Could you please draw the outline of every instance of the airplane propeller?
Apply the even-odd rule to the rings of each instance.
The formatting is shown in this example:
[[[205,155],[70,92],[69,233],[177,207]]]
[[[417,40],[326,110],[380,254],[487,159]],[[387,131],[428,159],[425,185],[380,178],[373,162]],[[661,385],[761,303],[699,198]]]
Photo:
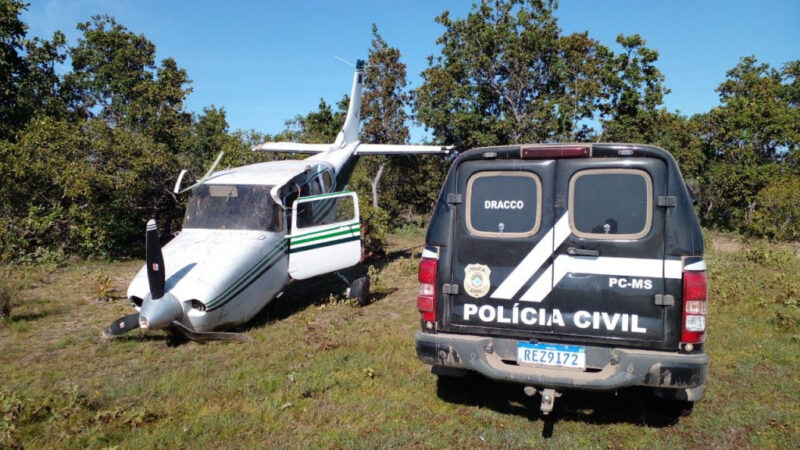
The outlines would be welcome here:
[[[157,229],[156,221],[152,219],[147,222],[146,233],[146,268],[150,290],[150,297],[144,297],[140,311],[139,324],[143,330],[153,330],[166,328],[183,315],[183,309],[179,300],[169,293],[165,292],[165,272],[164,261]]]
[[[134,329],[139,328],[139,313],[135,313],[123,317],[114,321],[110,326],[103,331],[102,337],[108,339],[122,335]]]
[[[126,333],[137,328],[148,330],[167,328],[176,320],[182,316],[183,311],[178,299],[166,292],[166,284],[164,260],[159,239],[156,221],[152,219],[147,222],[146,231],[146,268],[150,290],[150,295],[143,299],[139,313],[126,316],[117,320],[104,330],[102,335],[106,338],[112,338]]]
[[[164,262],[155,219],[148,220],[146,228],[146,264],[149,286],[152,299],[159,299],[163,297],[165,292],[165,279]]]

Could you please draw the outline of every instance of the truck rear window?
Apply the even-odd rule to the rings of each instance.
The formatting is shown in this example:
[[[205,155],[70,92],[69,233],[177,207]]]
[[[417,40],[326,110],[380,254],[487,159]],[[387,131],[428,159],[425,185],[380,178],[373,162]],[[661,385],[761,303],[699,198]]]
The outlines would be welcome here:
[[[577,172],[570,181],[569,190],[569,218],[572,232],[579,237],[599,239],[636,239],[645,236],[650,230],[652,219],[652,179],[646,171],[632,169],[591,169]]]
[[[541,217],[541,181],[536,174],[529,172],[513,172],[490,171],[475,173],[467,183],[466,225],[471,233],[480,236],[505,237],[526,237],[535,234],[539,229]]]

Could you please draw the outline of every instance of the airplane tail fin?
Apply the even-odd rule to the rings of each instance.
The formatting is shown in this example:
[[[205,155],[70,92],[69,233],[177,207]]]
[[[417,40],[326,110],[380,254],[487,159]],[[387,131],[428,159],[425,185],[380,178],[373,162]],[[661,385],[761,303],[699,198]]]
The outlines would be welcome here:
[[[365,81],[364,77],[365,73],[364,68],[365,64],[363,60],[358,60],[356,64],[356,70],[354,76],[346,118],[342,129],[337,136],[334,145],[340,148],[357,141],[360,121],[360,110],[362,90]]]

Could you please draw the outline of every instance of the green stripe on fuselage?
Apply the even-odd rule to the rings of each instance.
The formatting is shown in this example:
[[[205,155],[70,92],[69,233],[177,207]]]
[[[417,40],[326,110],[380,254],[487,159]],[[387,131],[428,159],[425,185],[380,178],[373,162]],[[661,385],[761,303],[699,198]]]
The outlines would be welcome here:
[[[248,282],[262,269],[279,257],[285,252],[288,243],[285,238],[263,258],[256,263],[253,267],[235,282],[219,295],[210,301],[205,305],[207,309],[212,307],[221,301],[226,300],[232,294],[237,291],[240,286]]]
[[[312,242],[330,238],[347,234],[357,233],[360,234],[360,228],[356,227],[357,228],[349,228],[345,230],[333,230],[331,233],[301,239],[291,239],[291,246],[294,246],[310,242]]]
[[[329,241],[297,248],[290,248],[289,254],[295,253],[331,246],[353,241],[360,240],[360,234],[355,236],[349,236],[342,239],[335,240],[333,241]]]
[[[346,223],[342,224],[337,224],[328,228],[307,233],[297,235],[289,236],[292,240],[300,238],[306,238],[312,236],[326,233],[341,229],[343,227],[349,227],[351,228],[355,226],[360,226],[359,222],[355,221],[355,222]]]

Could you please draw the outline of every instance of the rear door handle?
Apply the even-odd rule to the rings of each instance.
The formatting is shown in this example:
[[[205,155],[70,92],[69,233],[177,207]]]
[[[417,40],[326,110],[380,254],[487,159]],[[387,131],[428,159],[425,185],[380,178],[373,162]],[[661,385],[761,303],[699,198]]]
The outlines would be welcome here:
[[[582,249],[580,248],[570,247],[567,249],[567,253],[572,256],[583,256],[598,257],[600,253],[599,250],[593,249]]]

